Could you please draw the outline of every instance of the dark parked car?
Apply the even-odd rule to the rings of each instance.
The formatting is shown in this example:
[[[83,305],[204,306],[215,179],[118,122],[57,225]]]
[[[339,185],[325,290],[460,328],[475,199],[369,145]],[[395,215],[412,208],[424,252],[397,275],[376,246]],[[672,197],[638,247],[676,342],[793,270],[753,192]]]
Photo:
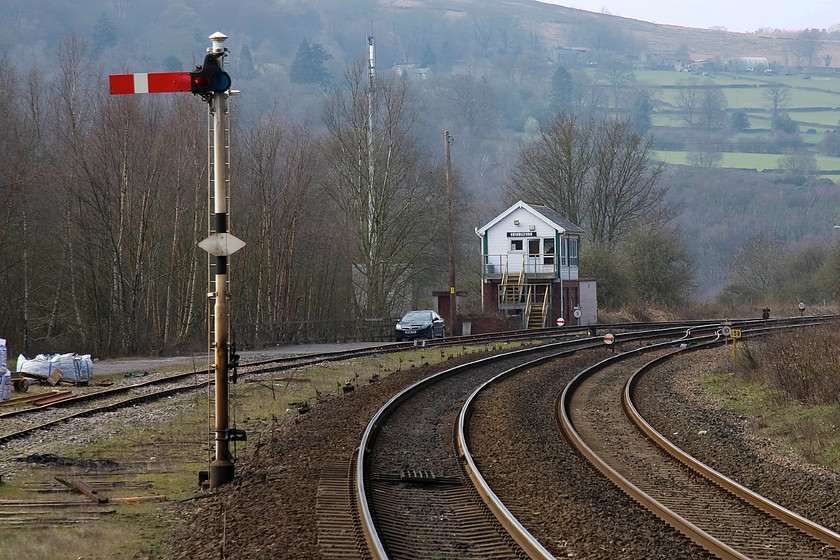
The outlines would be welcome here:
[[[414,310],[405,314],[396,325],[395,338],[398,342],[404,339],[414,339],[418,338],[429,339],[436,337],[444,338],[444,320],[439,314],[431,310]]]

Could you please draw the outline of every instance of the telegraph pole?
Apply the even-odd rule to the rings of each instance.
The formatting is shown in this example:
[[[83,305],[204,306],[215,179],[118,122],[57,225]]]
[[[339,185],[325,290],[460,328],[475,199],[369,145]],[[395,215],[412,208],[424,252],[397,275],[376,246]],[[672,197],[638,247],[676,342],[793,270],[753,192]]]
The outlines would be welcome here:
[[[445,173],[447,193],[448,235],[449,278],[450,290],[450,311],[451,333],[455,335],[457,324],[457,297],[455,285],[455,262],[454,239],[453,198],[451,175],[451,166],[450,147],[452,140],[447,129],[444,133],[445,153]]]
[[[375,235],[374,176],[375,168],[374,164],[373,115],[375,84],[375,41],[373,35],[367,37],[369,55],[368,60],[369,87],[368,92],[368,113],[367,117],[368,133],[367,143],[368,169],[368,226],[369,260],[370,264],[369,275],[378,275],[378,267],[374,265],[375,254],[374,247],[377,242]],[[368,286],[374,286],[373,279],[369,279]],[[368,302],[372,294],[368,293]],[[378,286],[378,277],[376,281]]]

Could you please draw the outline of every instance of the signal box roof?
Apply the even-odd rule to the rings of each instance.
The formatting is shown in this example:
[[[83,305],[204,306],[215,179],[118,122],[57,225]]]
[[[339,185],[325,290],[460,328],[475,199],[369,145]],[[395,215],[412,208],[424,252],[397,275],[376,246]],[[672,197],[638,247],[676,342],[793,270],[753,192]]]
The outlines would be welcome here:
[[[547,223],[562,234],[572,234],[581,235],[586,232],[578,226],[574,224],[549,207],[543,205],[531,204],[526,203],[520,200],[484,226],[475,230],[477,235],[483,237],[489,229],[509,215],[517,209],[523,209],[534,215],[537,218]]]

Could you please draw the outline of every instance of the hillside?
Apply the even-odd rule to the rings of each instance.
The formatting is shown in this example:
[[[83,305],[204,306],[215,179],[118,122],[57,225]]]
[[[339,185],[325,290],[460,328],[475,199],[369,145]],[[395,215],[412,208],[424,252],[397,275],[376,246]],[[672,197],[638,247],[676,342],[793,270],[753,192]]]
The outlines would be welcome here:
[[[582,46],[580,28],[598,26],[604,33],[613,32],[631,37],[639,48],[642,59],[651,54],[676,52],[685,49],[692,60],[748,56],[766,57],[771,63],[783,66],[799,65],[793,44],[796,37],[794,33],[737,33],[720,30],[704,29],[657,24],[628,18],[542,3],[535,0],[500,0],[490,5],[479,0],[459,0],[455,1],[435,0],[401,0],[394,2],[382,0],[381,5],[408,11],[414,9],[434,10],[444,19],[462,19],[479,17],[490,10],[504,12],[521,26],[535,32],[546,49]],[[840,68],[840,40],[820,40],[816,55],[831,54],[833,59],[832,68]]]
[[[557,110],[551,104],[552,77],[560,66],[567,67],[582,102],[577,107],[597,115],[632,114],[641,98],[661,159],[674,164],[667,176],[674,205],[687,207],[677,222],[696,263],[701,297],[713,297],[725,282],[728,259],[750,236],[779,236],[791,249],[813,241],[826,244],[825,223],[836,223],[832,216],[835,202],[823,176],[819,189],[785,182],[774,173],[783,152],[773,137],[764,91],[774,83],[784,81],[790,92],[787,109],[802,135],[794,140],[815,154],[823,139],[837,127],[838,83],[832,72],[840,66],[840,37],[825,32],[811,46],[809,63],[797,33],[747,34],[663,25],[525,0],[282,0],[267,2],[241,0],[235,7],[217,0],[148,0],[142,3],[81,0],[71,7],[57,0],[6,0],[0,4],[0,31],[12,38],[6,57],[22,76],[33,68],[49,83],[42,93],[58,90],[69,46],[79,47],[73,54],[90,86],[104,99],[108,73],[191,70],[203,57],[211,33],[218,30],[229,36],[227,68],[240,95],[235,98],[236,124],[244,130],[273,110],[291,123],[304,123],[318,133],[323,129],[324,98],[331,90],[343,88],[346,69],[367,56],[367,35],[376,37],[377,70],[382,76],[401,72],[412,84],[422,115],[414,132],[428,154],[439,158],[441,132],[448,129],[453,135],[452,160],[467,207],[458,234],[465,249],[459,278],[474,278],[474,227],[506,206],[505,189],[521,149]],[[721,153],[723,165],[743,170],[731,175],[713,167],[698,175],[686,164],[695,131],[680,121],[679,85],[690,77],[699,80],[698,90],[719,88],[728,104],[720,110],[727,120],[739,108],[748,124],[743,131],[717,130],[713,149]],[[725,61],[726,57],[764,57],[778,71],[768,75],[676,72],[693,60]],[[289,73],[303,44],[322,47],[325,79],[322,83],[294,81]],[[743,211],[752,215],[750,226],[735,233],[733,226]],[[819,159],[822,171],[840,171],[840,159]],[[768,191],[785,200],[785,205],[769,203]],[[831,56],[828,70],[822,61],[824,55]]]
[[[231,37],[232,50],[239,51],[245,45],[255,54],[267,47],[265,64],[275,64],[292,53],[302,39],[324,43],[336,61],[360,57],[364,48],[351,48],[348,38],[353,35],[360,44],[371,31],[379,37],[389,63],[403,55],[411,59],[412,41],[421,40],[411,36],[421,31],[434,47],[456,46],[460,39],[447,31],[457,30],[463,35],[475,35],[490,23],[497,26],[497,39],[514,41],[513,27],[533,37],[547,54],[557,47],[584,47],[597,50],[599,43],[608,47],[620,38],[643,60],[651,55],[684,51],[694,60],[758,55],[782,66],[799,65],[793,45],[795,33],[749,34],[671,26],[541,3],[535,0],[501,0],[490,3],[477,0],[320,0],[309,1],[283,0],[269,4],[243,0],[234,9],[222,2],[151,0],[141,4],[84,0],[72,4],[51,0],[36,3],[19,0],[7,0],[0,5],[0,28],[5,36],[14,38],[7,51],[16,62],[41,61],[48,72],[52,65],[47,63],[71,33],[87,40],[103,55],[99,59],[111,70],[139,60],[161,60],[170,55],[186,64],[196,59],[206,45],[206,36],[219,29]],[[832,68],[840,67],[840,41],[822,39],[814,55],[832,54]],[[504,19],[507,31],[497,25]]]

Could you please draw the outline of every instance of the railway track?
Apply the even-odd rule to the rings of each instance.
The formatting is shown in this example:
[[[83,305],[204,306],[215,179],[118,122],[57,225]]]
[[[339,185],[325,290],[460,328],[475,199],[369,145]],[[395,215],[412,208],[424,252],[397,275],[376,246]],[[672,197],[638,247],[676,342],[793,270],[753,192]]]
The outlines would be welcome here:
[[[584,371],[569,384],[558,402],[558,414],[564,434],[593,465],[625,492],[650,511],[717,557],[726,559],[817,558],[840,558],[840,536],[752,492],[690,457],[649,426],[638,413],[632,401],[633,386],[643,371],[675,354],[672,350],[658,349],[660,357],[654,361],[640,353],[608,359]]]
[[[91,416],[192,391],[206,390],[214,381],[211,369],[150,374],[138,382],[128,379],[119,380],[115,386],[103,389],[92,387],[77,389],[77,394],[54,397],[43,396],[29,401],[30,406],[0,408],[0,444],[75,418]],[[540,339],[546,340],[576,338],[594,331],[596,327],[570,327],[561,330],[556,328],[496,333],[382,345],[367,348],[282,357],[248,362],[237,368],[237,377],[243,377],[280,372],[326,362],[332,362],[385,353],[405,351],[416,347],[472,346],[484,344],[488,350],[506,342]],[[650,323],[623,324],[622,329],[641,330],[652,328]],[[607,325],[596,328],[606,330],[612,327]]]
[[[465,474],[463,454],[452,442],[452,431],[463,414],[463,407],[455,406],[444,422],[440,417],[427,416],[434,427],[434,439],[447,440],[452,453],[446,457],[438,457],[427,447],[422,453],[409,455],[404,449],[386,458],[378,476],[368,476],[367,480],[375,483],[376,492],[368,491],[371,498],[360,501],[352,496],[358,485],[365,484],[363,463],[342,465],[332,474],[325,471],[324,480],[332,480],[318,496],[321,512],[317,518],[325,547],[331,535],[343,534],[342,538],[331,541],[334,552],[344,547],[345,551],[325,558],[379,557],[370,551],[371,535],[357,525],[347,526],[348,519],[355,520],[370,515],[372,531],[378,535],[382,526],[390,524],[396,541],[381,546],[387,552],[392,545],[398,553],[381,557],[416,557],[427,558],[445,554],[448,549],[458,558],[515,557],[535,556],[520,542],[522,538],[512,536],[506,522],[499,521],[492,507],[487,507],[488,497],[482,492],[471,489],[470,474]],[[407,509],[402,497],[388,498],[385,493],[388,487],[411,487],[419,498],[408,508],[415,517],[430,517],[431,528],[420,525],[418,532],[409,524],[398,521]],[[550,353],[564,347],[563,352],[575,351],[577,355],[594,351],[603,357],[604,347],[599,337],[557,343],[529,351]],[[420,431],[418,419],[424,408],[430,408],[432,400],[405,416],[415,423],[414,432],[408,431],[409,442],[426,440],[426,435]],[[617,334],[617,343],[625,347],[632,338],[667,336],[660,332]],[[442,496],[449,493],[456,497],[452,502],[447,497],[437,510],[421,497],[427,491]],[[486,380],[514,369],[516,365],[499,363],[492,372],[484,372],[482,379]],[[375,428],[377,440],[384,431],[394,440],[390,418],[382,417],[383,424]],[[351,512],[341,516],[344,520],[328,519],[328,512],[335,511],[337,502]],[[520,506],[507,508],[514,513],[513,520],[535,514]],[[471,388],[464,387],[462,400],[470,395],[479,384],[477,379]],[[261,361],[254,369],[265,367],[270,372],[274,364]],[[376,508],[366,513],[364,504],[372,502],[378,500]],[[438,531],[442,527],[458,526],[461,532]],[[667,335],[672,340],[684,329],[674,329]],[[374,448],[363,444],[362,448],[369,457]],[[466,514],[466,517],[448,519],[450,508],[454,515]],[[315,362],[324,361],[324,356],[317,356],[309,359]],[[462,343],[456,339],[445,339],[446,344]],[[553,546],[549,549],[556,557],[565,554],[556,554],[557,548]],[[536,358],[521,359],[520,366]],[[426,514],[441,512],[437,519]],[[398,522],[382,521],[393,516]],[[340,501],[333,501],[337,493],[342,495]],[[479,473],[487,465],[479,463]],[[287,362],[283,367],[298,367]],[[384,495],[375,497],[381,490]]]
[[[523,526],[487,484],[469,452],[465,426],[468,422],[470,401],[483,387],[547,360],[587,348],[587,344],[580,340],[577,345],[567,343],[548,348],[518,352],[517,358],[496,359],[486,362],[476,371],[476,364],[437,374],[440,379],[419,383],[393,398],[371,422],[361,444],[356,477],[360,514],[368,550],[361,555],[376,558],[419,558],[455,556],[461,558],[553,558],[553,554]],[[782,549],[793,558],[836,557],[833,552],[827,554],[825,544],[817,542],[795,530],[776,543],[753,538],[751,543],[757,548],[772,546],[775,551],[769,556],[725,555],[722,548],[704,546],[714,554],[726,558],[777,557]],[[614,452],[636,443],[626,443],[614,433],[604,439],[603,448]],[[669,354],[675,345],[695,345],[695,339],[674,340],[674,332],[666,347],[655,351]],[[592,425],[599,426],[601,404],[586,402]],[[769,532],[777,521],[765,517],[748,523]],[[457,450],[453,451],[450,431],[456,414],[458,426]],[[610,393],[602,387],[594,391],[600,399]],[[720,521],[720,512],[712,515],[723,526],[729,526],[728,518]],[[661,451],[656,451],[652,472],[661,460]],[[647,438],[634,427],[630,431],[643,441]],[[723,343],[719,332],[706,336]],[[626,342],[641,338],[634,335],[622,339]],[[633,356],[640,362],[650,359]],[[634,457],[626,460],[631,463],[640,459]],[[697,508],[708,512],[708,505]]]
[[[361,443],[356,474],[357,502],[368,554],[374,558],[430,558],[434,557],[499,558],[552,557],[500,503],[493,504],[490,491],[481,485],[463,441],[464,407],[476,389],[492,380],[577,351],[604,347],[601,338],[588,338],[517,351],[450,369],[414,385],[396,396],[378,412],[369,425]],[[687,329],[682,327],[618,335],[623,342],[651,339],[671,339],[684,337]],[[453,431],[458,425],[461,436],[453,442]],[[707,331],[717,326],[707,325]]]

